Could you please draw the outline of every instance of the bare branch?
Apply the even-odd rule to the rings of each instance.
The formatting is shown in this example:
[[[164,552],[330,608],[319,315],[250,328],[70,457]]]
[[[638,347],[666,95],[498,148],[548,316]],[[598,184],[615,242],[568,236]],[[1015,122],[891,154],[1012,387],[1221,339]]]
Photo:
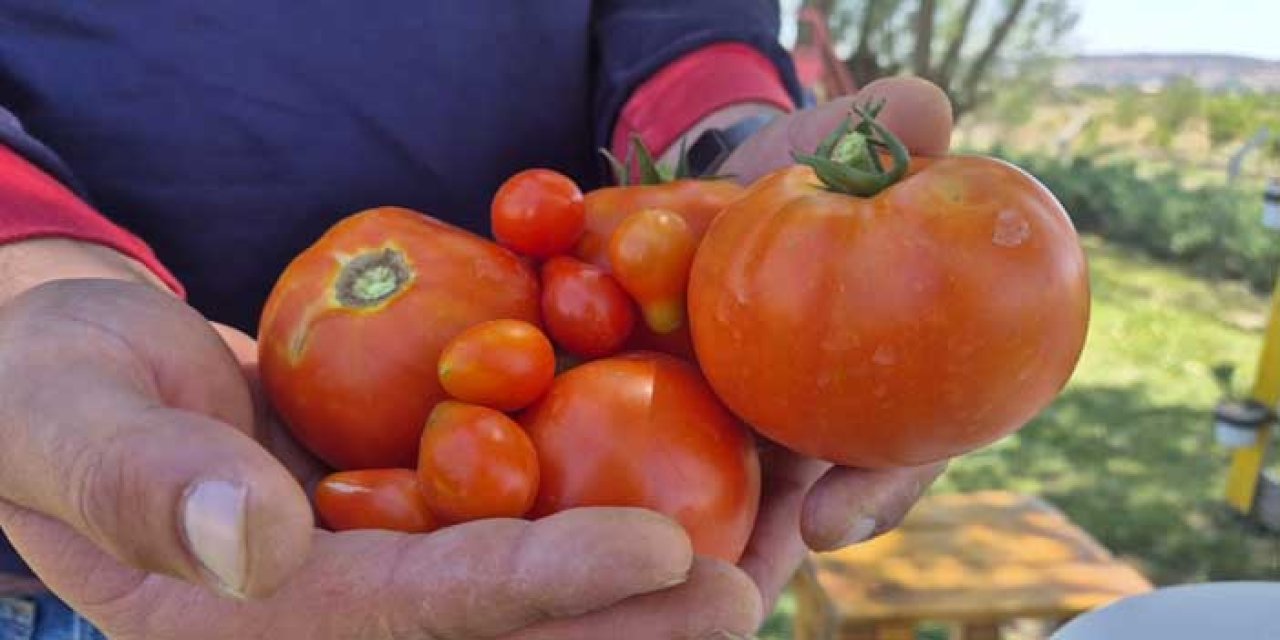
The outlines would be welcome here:
[[[1027,0],[1012,0],[1006,12],[992,32],[984,48],[969,68],[960,91],[955,92],[962,102],[972,103],[979,83],[1009,34],[1017,23],[1027,5]]]
[[[941,64],[932,78],[940,86],[949,87],[951,83],[960,59],[960,54],[980,0],[967,0],[959,18],[959,22],[955,30],[951,35]]]
[[[936,0],[920,0],[915,17],[915,36],[913,64],[915,74],[924,77],[931,77],[931,53],[934,23],[936,11]]]

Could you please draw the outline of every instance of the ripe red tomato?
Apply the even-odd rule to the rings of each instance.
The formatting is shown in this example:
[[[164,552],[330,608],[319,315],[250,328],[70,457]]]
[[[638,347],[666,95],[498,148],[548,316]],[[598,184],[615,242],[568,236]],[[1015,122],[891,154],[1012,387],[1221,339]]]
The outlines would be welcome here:
[[[584,198],[585,214],[585,229],[574,250],[576,257],[609,271],[608,245],[614,232],[624,219],[641,210],[655,208],[678,213],[687,223],[696,243],[701,239],[714,218],[730,203],[742,195],[744,188],[730,180],[677,179],[666,183],[610,187],[590,191]]]
[[[754,443],[747,429],[725,409],[693,366],[663,354],[633,354],[585,363],[560,375],[546,395],[520,418],[539,453],[541,484],[533,515],[540,517],[579,506],[632,506],[652,509],[675,519],[689,532],[695,552],[735,563],[742,554],[753,527],[760,495],[760,468]]]
[[[704,238],[693,265],[688,298],[692,332],[699,362],[716,392],[732,410],[766,436],[798,452],[846,465],[868,467],[915,465],[957,456],[1018,429],[1052,400],[1071,375],[1083,345],[1090,312],[1086,262],[1070,219],[1051,193],[1029,175],[1004,162],[988,158],[955,156],[910,162],[909,178],[894,183],[895,170],[869,181],[890,186],[875,194],[849,195],[838,191],[866,179],[823,163],[821,178],[806,165],[788,168],[764,178],[719,216]],[[896,165],[906,167],[905,149]]]
[[[496,193],[491,206],[491,220],[492,232],[499,243],[519,253],[537,258],[546,258],[567,253],[573,248],[583,231],[585,223],[584,197],[579,188],[573,180],[557,172],[545,169],[529,169],[516,174],[503,183]]]
[[[506,411],[521,409],[536,400],[551,385],[556,369],[556,355],[550,341],[535,325],[519,320],[500,319],[484,322],[465,330],[446,345],[441,355],[438,370],[441,383],[446,392],[458,400]]]
[[[564,256],[551,259],[542,266],[542,311],[545,328],[557,345],[574,354],[586,358],[598,358],[617,353],[629,337],[635,325],[635,311],[633,302],[617,282],[608,274],[593,266]]]
[[[343,531],[357,529],[381,529],[413,533],[427,533],[439,527],[436,520],[428,510],[415,471],[408,469],[374,469],[338,472],[325,477],[315,489],[315,502],[321,520],[326,527],[333,531]]]
[[[688,277],[697,242],[684,219],[675,213],[659,209],[645,209],[626,218],[615,231],[609,244],[609,257],[614,277],[636,301],[642,310],[647,326],[657,334],[669,334],[683,325],[685,316],[685,302]]]
[[[428,508],[445,523],[457,523],[486,518],[523,517],[533,505],[539,482],[539,467],[535,449],[526,433],[509,417],[493,409],[454,401],[445,401],[438,404],[432,413],[422,434],[418,472]]]
[[[410,210],[388,207],[361,212],[338,223],[287,267],[270,295],[263,314],[259,342],[262,382],[274,406],[301,444],[335,468],[406,468],[414,465],[422,426],[434,404],[445,397],[435,370],[444,344],[464,329],[489,319],[509,318],[538,321],[538,286],[534,272],[512,253],[488,241]]]

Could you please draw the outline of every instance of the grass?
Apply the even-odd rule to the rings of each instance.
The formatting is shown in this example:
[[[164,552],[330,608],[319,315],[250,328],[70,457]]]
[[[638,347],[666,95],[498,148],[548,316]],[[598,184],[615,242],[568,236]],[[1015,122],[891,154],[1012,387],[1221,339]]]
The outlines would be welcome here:
[[[1092,320],[1086,349],[1072,381],[1053,405],[1019,433],[956,461],[932,490],[942,492],[1003,488],[1037,494],[1047,498],[1119,556],[1129,559],[1157,584],[1240,579],[1280,580],[1280,538],[1232,515],[1221,500],[1229,458],[1213,441],[1211,412],[1219,393],[1209,369],[1225,361],[1236,365],[1240,381],[1252,381],[1268,302],[1237,284],[1199,280],[1174,268],[1134,257],[1123,249],[1086,237],[1093,288]],[[760,637],[772,640],[788,639],[791,602],[785,598]]]

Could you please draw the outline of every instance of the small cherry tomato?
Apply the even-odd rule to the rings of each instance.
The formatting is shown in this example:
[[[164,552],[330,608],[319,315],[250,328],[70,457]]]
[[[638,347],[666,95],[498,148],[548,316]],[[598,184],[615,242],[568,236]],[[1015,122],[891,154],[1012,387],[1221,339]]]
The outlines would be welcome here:
[[[530,439],[517,423],[502,413],[490,408],[453,401],[443,401],[436,406],[426,424],[421,441],[418,473],[428,509],[446,523],[458,523],[485,518],[522,517],[532,507],[537,493],[539,474],[537,455]]]
[[[635,310],[632,300],[614,278],[598,268],[572,258],[556,257],[544,264],[541,272],[543,288],[541,302],[544,323],[549,334],[558,345],[576,355],[590,359],[614,354],[620,350],[630,335],[635,325]]]
[[[365,470],[336,472],[323,479],[315,489],[315,502],[320,517],[325,526],[334,531],[343,531],[357,529],[382,529],[413,533],[426,533],[438,528],[438,524],[428,509],[416,473],[409,469],[373,469]]]
[[[521,320],[501,319],[481,323],[464,331],[445,346],[438,368],[441,385],[455,399],[504,411],[513,411],[524,407],[536,400],[550,385],[555,375],[556,355],[548,338],[533,324]]]
[[[690,269],[698,244],[686,221],[678,214],[660,209],[645,209],[629,216],[619,225],[612,236],[609,247],[609,256],[613,274],[621,286],[640,304],[647,326],[658,334],[668,334],[683,326],[685,314],[685,298]]]
[[[582,193],[573,180],[557,172],[546,169],[529,169],[516,174],[503,183],[496,193],[491,206],[491,223],[493,235],[499,243],[519,253],[538,258],[546,258],[567,253],[573,248],[584,230],[585,212]]]

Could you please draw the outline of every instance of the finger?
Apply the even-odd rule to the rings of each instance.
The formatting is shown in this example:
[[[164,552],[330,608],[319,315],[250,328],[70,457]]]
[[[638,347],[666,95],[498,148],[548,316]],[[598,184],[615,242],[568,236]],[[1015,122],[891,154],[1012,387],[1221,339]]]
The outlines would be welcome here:
[[[870,83],[857,92],[853,100],[860,105],[884,100],[884,107],[876,119],[901,140],[912,154],[927,156],[943,155],[948,151],[953,127],[953,112],[951,103],[945,92],[936,85],[921,78],[909,76],[897,76],[878,79]]]
[[[51,588],[117,640],[304,638],[319,640],[374,637],[390,640],[444,640],[497,637],[540,621],[603,609],[631,596],[654,592],[688,580],[694,558],[684,531],[669,520],[644,510],[595,508],[570,511],[532,523],[518,520],[489,520],[453,527],[425,536],[369,531],[334,534],[316,531],[312,556],[295,578],[269,599],[249,601],[225,600],[171,579],[146,574],[116,564],[64,524],[32,512],[14,513],[3,523],[14,544]]]
[[[794,164],[794,153],[811,154],[850,114],[853,106],[884,100],[884,107],[876,119],[901,139],[911,153],[917,155],[941,155],[948,151],[953,124],[952,108],[949,99],[941,89],[926,80],[912,77],[892,77],[874,81],[852,96],[841,97],[779,119],[743,143],[726,161],[718,172],[733,176],[741,183],[749,184],[770,171]]]
[[[815,551],[830,551],[869,539],[897,526],[909,510],[945,468],[946,462],[908,468],[874,470],[839,467],[832,468],[818,480],[805,498],[801,518],[801,531],[806,544]]]
[[[764,443],[762,447],[763,492],[759,515],[749,543],[739,566],[752,577],[763,595],[765,610],[771,610],[776,598],[808,551],[799,534],[800,515],[805,496],[813,484],[832,464],[804,457],[772,444]]]
[[[737,568],[718,560],[698,557],[686,582],[676,587],[626,600],[607,609],[576,618],[552,621],[512,635],[507,640],[651,640],[655,638],[724,640],[752,635],[762,622],[763,611],[760,594],[749,576]]]
[[[183,306],[166,298],[162,306],[149,306],[160,293],[138,297],[129,289],[110,289],[120,297],[87,297],[69,302],[48,292],[24,300],[0,325],[0,442],[0,500],[59,519],[118,559],[134,567],[211,585],[235,596],[261,596],[274,590],[306,557],[313,519],[305,494],[284,468],[246,434],[253,413],[242,380],[222,345],[197,316],[182,320]],[[129,342],[132,336],[111,323],[126,320],[137,322],[160,344],[181,345],[167,361],[152,362]],[[133,315],[116,313],[117,300],[141,304]]]

